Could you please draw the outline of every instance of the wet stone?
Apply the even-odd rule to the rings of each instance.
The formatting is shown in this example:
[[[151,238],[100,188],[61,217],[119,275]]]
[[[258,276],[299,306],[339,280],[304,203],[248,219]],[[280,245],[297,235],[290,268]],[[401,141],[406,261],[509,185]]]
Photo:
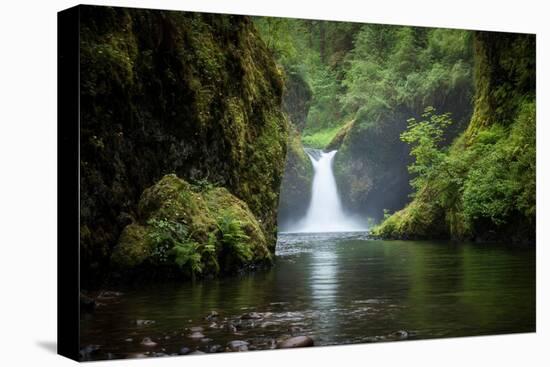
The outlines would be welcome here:
[[[182,347],[182,349],[181,347],[178,353],[180,355],[186,355],[191,353],[192,351],[191,349],[186,347]]]
[[[193,332],[187,336],[190,338],[193,339],[201,339],[205,338],[205,335],[198,331],[194,332]]]
[[[153,320],[143,320],[140,319],[136,320],[136,325],[141,326],[145,326],[150,325],[155,323],[155,321]]]
[[[403,330],[399,330],[395,332],[394,332],[389,335],[390,338],[397,340],[403,340],[408,338],[409,337],[409,333],[407,331]]]
[[[241,319],[246,320],[257,319],[261,319],[262,317],[263,316],[259,313],[255,312],[251,312],[249,313],[243,314],[241,317]]]
[[[307,336],[294,336],[296,337],[292,337],[285,339],[278,343],[277,348],[291,348],[306,347],[310,347],[314,345],[314,343],[313,339]]]
[[[219,314],[217,311],[213,310],[204,318],[209,321],[210,321],[218,318]]]
[[[249,343],[245,341],[237,340],[236,340],[228,343],[227,346],[228,351],[236,352],[247,351]]]
[[[190,355],[199,355],[204,354],[206,353],[199,350],[197,350],[191,353],[188,354]]]
[[[152,340],[151,338],[147,337],[146,337],[142,339],[141,344],[142,345],[148,347],[153,347],[157,345],[157,343],[153,341]]]
[[[218,344],[214,345],[213,345],[208,348],[208,352],[211,353],[216,353],[223,352],[223,347],[220,345],[216,345]]]

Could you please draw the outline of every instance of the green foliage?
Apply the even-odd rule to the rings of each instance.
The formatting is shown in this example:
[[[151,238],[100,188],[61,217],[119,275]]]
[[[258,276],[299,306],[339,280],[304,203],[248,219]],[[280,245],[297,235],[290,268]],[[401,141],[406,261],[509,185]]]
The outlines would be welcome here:
[[[441,169],[446,157],[445,151],[441,148],[446,128],[452,124],[449,114],[436,115],[434,107],[427,107],[422,115],[423,121],[418,121],[414,118],[409,118],[407,130],[400,135],[401,140],[411,146],[410,155],[414,157],[414,161],[408,167],[409,172],[414,176],[410,182],[412,187],[418,190],[436,175],[440,173]]]
[[[341,129],[341,125],[332,127],[320,130],[317,131],[308,135],[304,132],[302,139],[303,144],[308,147],[315,148],[323,149],[331,142]]]
[[[176,265],[185,273],[193,277],[202,273],[205,267],[205,262],[214,262],[217,269],[216,250],[215,245],[209,242],[202,244],[194,240],[184,224],[164,219],[150,219],[147,224],[152,227],[149,233],[149,237],[154,246],[151,255],[151,261],[157,264],[168,263],[171,256]]]
[[[519,218],[526,218],[528,224],[534,226],[536,207],[536,139],[535,102],[524,102],[510,128],[496,124],[485,130],[480,130],[470,145],[465,145],[463,136],[455,142],[450,150],[438,148],[438,143],[442,138],[443,129],[451,124],[447,115],[435,115],[431,110],[426,116],[426,121],[418,122],[411,120],[408,130],[402,134],[403,140],[412,145],[411,154],[415,157],[415,161],[410,167],[415,176],[411,183],[415,189],[414,199],[406,208],[390,216],[385,216],[382,224],[374,229],[373,234],[383,237],[433,237],[435,233],[446,228],[451,237],[460,238],[469,237],[492,228],[497,230]],[[437,218],[445,216],[446,224],[437,224]]]
[[[526,217],[534,218],[536,206],[535,200],[536,196],[535,187],[536,155],[535,107],[534,103],[523,104],[509,135],[502,126],[494,125],[490,130],[481,132],[472,147],[478,158],[469,172],[465,182],[463,195],[465,216],[470,220],[474,221],[481,218],[488,218],[497,225],[504,224],[514,212],[518,212]]]
[[[253,253],[248,243],[250,237],[245,232],[243,228],[243,223],[235,217],[235,215],[229,211],[225,211],[218,219],[217,224],[217,230],[219,233],[218,237],[220,242],[226,251],[228,251],[237,259],[242,263],[247,263],[253,258]]]

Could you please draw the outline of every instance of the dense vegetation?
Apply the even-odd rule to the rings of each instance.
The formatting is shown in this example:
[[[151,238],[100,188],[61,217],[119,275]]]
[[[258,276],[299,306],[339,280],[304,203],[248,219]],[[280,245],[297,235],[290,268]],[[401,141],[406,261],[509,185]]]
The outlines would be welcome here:
[[[449,148],[441,147],[440,141],[444,131],[452,122],[447,115],[436,115],[432,110],[428,110],[422,121],[410,120],[407,131],[401,135],[403,141],[411,144],[414,161],[408,168],[414,176],[411,182],[414,189],[413,201],[404,209],[390,216],[374,231],[376,235],[392,238],[431,238],[438,236],[461,239],[504,240],[515,242],[535,242],[536,180],[535,45],[534,36],[477,32],[475,40],[476,64],[476,84],[475,111],[467,130],[458,137]]]
[[[190,183],[227,189],[231,195],[246,203],[262,231],[267,248],[274,250],[279,187],[283,173],[288,126],[281,109],[283,82],[280,72],[251,21],[248,17],[88,6],[81,9],[80,48],[81,72],[81,226],[80,231],[82,288],[96,287],[111,271],[110,258],[119,242],[119,248],[128,236],[151,231],[163,222],[146,223],[148,216],[137,208],[143,191],[157,182],[166,174],[174,174]],[[190,222],[176,225],[181,229],[172,242],[179,254],[173,253],[177,262],[203,272],[212,267],[185,259],[185,237],[182,225],[193,227],[192,218],[187,218]],[[203,246],[205,242],[193,236],[192,240]],[[211,247],[201,247],[201,251],[211,252]],[[159,217],[154,220],[175,220]],[[158,238],[156,242],[169,243]]]
[[[476,238],[484,240],[514,237],[530,241],[534,238],[535,192],[535,158],[534,37],[520,35],[306,20],[244,17],[130,9],[84,7],[81,14],[81,263],[84,287],[98,286],[105,274],[132,275],[140,272],[160,277],[170,275],[188,278],[226,273],[258,263],[269,263],[275,247],[277,219],[281,228],[306,214],[313,170],[303,146],[338,149],[334,168],[345,208],[384,222],[373,232],[385,238]]]
[[[410,190],[406,165],[410,162],[408,146],[399,139],[409,117],[419,117],[426,106],[433,106],[440,110],[451,113],[456,123],[445,133],[447,142],[464,129],[472,111],[471,98],[473,91],[472,33],[467,31],[315,21],[262,18],[256,22],[273,53],[287,73],[299,73],[304,81],[309,84],[313,94],[302,133],[302,141],[305,146],[341,150],[336,157],[336,172],[341,194],[347,208],[381,220],[384,209],[395,210],[406,204]]]
[[[476,238],[480,240],[510,239],[530,242],[534,240],[535,190],[535,162],[534,39],[528,36],[446,29],[436,29],[300,20],[261,18],[256,23],[270,50],[288,76],[308,85],[311,92],[307,99],[309,109],[296,125],[303,145],[331,150],[336,149],[335,171],[341,196],[347,208],[384,223],[374,231],[379,236],[390,238]],[[296,174],[300,167],[307,167],[307,158],[288,154],[286,175],[282,187],[280,222],[288,218],[287,212],[301,212],[286,202],[287,198],[308,197],[305,174]],[[300,104],[300,93],[293,93],[294,103]],[[294,90],[294,83],[287,83],[285,88]],[[511,224],[517,229],[511,234]]]

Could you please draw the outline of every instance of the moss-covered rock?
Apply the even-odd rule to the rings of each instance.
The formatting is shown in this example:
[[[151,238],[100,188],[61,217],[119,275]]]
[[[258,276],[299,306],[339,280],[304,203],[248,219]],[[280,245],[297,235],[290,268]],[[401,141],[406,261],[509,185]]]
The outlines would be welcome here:
[[[311,188],[313,176],[313,168],[310,160],[304,150],[301,140],[300,134],[295,127],[291,124],[289,135],[286,163],[286,166],[281,187],[279,206],[279,228],[284,231],[287,227],[297,220],[305,216],[308,208],[311,196]]]
[[[375,227],[371,232],[372,236],[389,239],[425,239],[448,238],[449,234],[445,222],[445,210],[434,201],[416,199],[405,208],[400,210],[385,218],[381,225]],[[427,198],[430,196],[429,192],[424,192],[419,195]]]
[[[278,196],[284,166],[288,126],[281,108],[283,88],[282,75],[249,18],[240,16],[88,6],[82,6],[80,15],[81,105],[81,226],[81,262],[82,286],[88,288],[98,284],[108,271],[109,258],[122,230],[138,217],[138,201],[144,189],[151,186],[167,173],[174,173],[190,182],[208,182],[218,187],[224,187],[232,194],[246,203],[258,221],[270,249],[274,248],[275,242]]]
[[[234,272],[252,264],[271,262],[271,250],[261,225],[245,203],[233,195],[225,188],[208,186],[203,188],[191,185],[173,174],[169,174],[143,192],[139,204],[136,222],[126,226],[123,230],[111,258],[114,270],[126,274],[139,274],[146,278],[149,271],[158,278],[176,276],[185,277]],[[229,243],[225,237],[220,223],[229,219],[243,235],[239,244],[242,248],[233,248],[234,243]],[[178,263],[178,253],[174,250],[179,245],[188,258],[188,262]],[[251,255],[236,262],[239,257],[238,250]],[[192,270],[192,263],[197,267]]]
[[[337,133],[328,144],[323,148],[327,151],[336,150],[338,150],[344,142],[349,133],[352,129],[355,122],[355,120],[351,120],[343,126],[341,127]]]

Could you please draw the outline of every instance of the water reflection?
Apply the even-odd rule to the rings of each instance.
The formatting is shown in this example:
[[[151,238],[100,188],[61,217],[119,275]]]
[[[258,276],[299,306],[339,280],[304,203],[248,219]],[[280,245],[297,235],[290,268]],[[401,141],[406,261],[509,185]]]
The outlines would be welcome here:
[[[155,285],[123,290],[125,294],[116,302],[99,308],[95,314],[83,317],[81,321],[81,345],[102,345],[102,353],[97,358],[105,358],[111,353],[121,358],[144,350],[139,341],[146,336],[158,343],[158,347],[147,352],[176,352],[183,346],[208,352],[211,345],[223,345],[234,339],[246,340],[257,349],[266,349],[273,345],[273,340],[285,335],[308,335],[314,338],[316,345],[344,344],[371,341],[399,330],[408,330],[410,338],[425,338],[535,331],[535,249],[513,250],[501,245],[485,246],[439,242],[391,241],[374,241],[357,234],[282,235],[277,250],[276,264],[272,269],[247,275],[194,283]],[[188,327],[203,326],[207,342],[188,338]],[[214,327],[204,317],[213,309],[221,314]],[[248,320],[241,317],[248,312],[261,313],[260,318]],[[136,324],[137,319],[154,320],[154,324],[142,326]],[[236,333],[227,328],[230,323],[236,327]]]
[[[312,294],[313,308],[325,308],[334,304],[337,290],[337,267],[338,261],[335,252],[324,251],[315,253],[311,257],[311,276],[308,278],[311,285]]]

